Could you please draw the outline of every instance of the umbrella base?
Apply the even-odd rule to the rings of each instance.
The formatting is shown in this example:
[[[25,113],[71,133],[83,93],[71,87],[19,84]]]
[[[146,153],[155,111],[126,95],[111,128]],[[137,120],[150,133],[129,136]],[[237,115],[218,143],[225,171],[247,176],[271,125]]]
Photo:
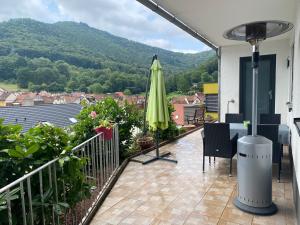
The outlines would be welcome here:
[[[178,162],[177,160],[173,160],[168,158],[164,158],[172,153],[168,152],[163,154],[162,155],[156,156],[155,157],[144,162],[141,163],[144,165],[148,164],[157,160],[162,160],[175,163],[179,163]]]
[[[151,156],[151,158],[145,161],[135,159],[131,159],[131,161],[138,162],[138,163],[142,163],[143,165],[153,162],[157,160],[162,160],[170,162],[177,163],[177,160],[175,160],[167,158],[165,158],[171,154],[170,152],[166,152],[158,156],[157,155],[155,156]],[[150,155],[146,155],[144,156],[148,156]]]

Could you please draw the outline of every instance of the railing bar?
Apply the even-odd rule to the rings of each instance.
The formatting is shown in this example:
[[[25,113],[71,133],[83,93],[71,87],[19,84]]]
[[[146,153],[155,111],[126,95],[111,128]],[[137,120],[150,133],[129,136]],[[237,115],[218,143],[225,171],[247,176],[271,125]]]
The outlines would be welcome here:
[[[113,156],[113,170],[115,170],[116,162],[115,164],[116,160],[115,162],[116,159],[115,154],[115,144],[114,146],[115,138],[115,127],[113,130],[113,141],[112,139],[113,148],[112,146],[113,152],[112,150]]]
[[[22,209],[23,221],[23,225],[27,225],[26,210],[24,195],[25,195],[23,181],[21,181],[20,184],[20,189],[21,199]]]
[[[59,158],[57,158],[55,159],[50,161],[42,166],[41,166],[33,171],[25,175],[11,183],[0,189],[0,193],[2,193],[6,191],[6,190],[11,188],[17,185],[22,181],[26,180],[28,177],[32,177],[33,175],[37,173],[41,170],[47,167],[53,163],[59,160]]]
[[[103,185],[103,141],[101,136],[99,136],[99,142],[100,152],[99,150],[100,156],[100,184],[101,184],[100,188],[102,189]]]
[[[50,189],[54,190],[51,188],[53,188],[52,179],[51,165],[49,165],[48,169],[48,173],[49,185]],[[55,224],[55,217],[54,206],[52,206],[52,223]]]
[[[118,168],[117,161],[117,135],[118,137],[117,126],[115,129],[115,141],[114,139],[115,144],[114,142],[115,146],[114,145],[115,149],[114,147],[115,150],[115,168]]]
[[[102,164],[103,172],[103,187],[105,183],[106,171],[105,156],[105,141],[102,135],[102,146],[103,144],[102,151],[102,160],[103,166]]]
[[[107,151],[108,149],[107,153],[108,151],[108,178],[109,178],[111,171],[111,164],[110,160],[111,156],[110,149],[110,141],[112,140],[109,140],[107,141],[108,147]]]
[[[117,167],[119,167],[119,127],[117,126],[115,127],[117,131],[118,136],[117,134],[116,141],[116,146],[117,160]]]
[[[33,215],[32,200],[31,185],[31,177],[28,177],[27,180],[27,184],[29,204],[29,210],[31,225],[35,224],[34,223],[33,219]]]
[[[97,190],[100,186],[100,176],[99,171],[100,173],[99,166],[99,154],[100,156],[99,147],[99,140],[96,136],[95,141],[95,149],[96,165],[96,178],[97,176],[96,180],[97,178],[96,186],[97,184]]]
[[[56,204],[58,204],[58,193],[57,182],[56,169],[56,165],[54,162],[53,167],[53,171],[54,181],[55,197]],[[59,215],[57,215],[57,224],[60,224]]]
[[[45,225],[45,216],[44,205],[44,201],[43,186],[42,171],[43,170],[39,171],[39,178],[40,188],[40,192],[42,207],[42,217],[43,225]]]
[[[91,143],[86,143],[85,148],[86,153],[87,157],[87,176],[90,177],[90,159],[89,148],[89,144]]]
[[[86,160],[85,147],[84,148],[83,146],[81,151],[84,159]],[[85,176],[85,180],[87,180],[87,174],[86,170],[87,164],[85,164],[83,170]]]
[[[95,162],[95,140],[94,138],[91,142],[91,150],[92,160],[92,164],[93,178],[97,179],[96,178],[96,174],[95,167],[96,169],[95,165],[96,167]]]
[[[103,141],[105,142],[105,149],[104,147],[105,151],[105,184],[107,180],[108,168],[108,145],[107,140]]]
[[[63,192],[63,197],[65,203],[66,201],[66,197],[65,186],[65,182],[63,178],[62,178]],[[64,171],[63,167],[61,167],[62,173],[62,177],[64,177]]]
[[[111,142],[112,144],[112,140],[113,139],[109,140],[109,163],[110,175],[112,172],[112,147]]]
[[[11,205],[10,194],[10,190],[9,188],[6,192],[6,194],[7,198],[6,196],[7,207],[8,217],[9,225],[12,225],[12,220]]]
[[[114,169],[114,165],[113,160],[114,160],[113,153],[113,139],[111,139],[110,142],[110,148],[111,162],[111,173],[112,173]]]
[[[103,134],[102,132],[98,134],[83,142],[72,149],[72,151],[75,151],[80,148],[84,145],[89,142],[94,138]]]

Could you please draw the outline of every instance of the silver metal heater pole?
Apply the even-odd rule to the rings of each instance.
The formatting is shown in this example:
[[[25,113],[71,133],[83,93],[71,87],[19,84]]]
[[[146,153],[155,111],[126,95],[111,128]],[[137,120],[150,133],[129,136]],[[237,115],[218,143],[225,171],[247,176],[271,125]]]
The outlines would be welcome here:
[[[258,83],[258,76],[259,58],[259,45],[258,41],[255,41],[255,42],[252,46],[253,51],[252,60],[253,75],[252,92],[252,136],[256,136],[257,134],[257,101]]]

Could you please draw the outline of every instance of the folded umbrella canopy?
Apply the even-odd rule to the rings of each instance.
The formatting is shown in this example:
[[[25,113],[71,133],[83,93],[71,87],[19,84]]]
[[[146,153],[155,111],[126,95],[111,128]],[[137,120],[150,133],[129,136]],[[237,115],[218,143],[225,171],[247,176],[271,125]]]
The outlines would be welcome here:
[[[165,84],[163,75],[162,68],[158,60],[155,58],[153,61],[151,68],[151,80],[150,91],[148,101],[146,119],[149,125],[150,130],[156,132],[156,155],[154,158],[142,163],[145,164],[160,159],[177,163],[178,162],[164,157],[171,154],[168,152],[162,155],[159,154],[159,130],[163,130],[167,129],[170,121],[168,107],[168,102],[166,96]]]
[[[151,83],[149,96],[147,110],[147,114],[146,119],[149,124],[149,127],[151,131],[157,131],[158,129],[163,130],[167,129],[170,119],[169,120],[168,104],[166,96],[165,84],[163,75],[162,68],[159,61],[157,59],[153,61],[153,63],[151,67]]]

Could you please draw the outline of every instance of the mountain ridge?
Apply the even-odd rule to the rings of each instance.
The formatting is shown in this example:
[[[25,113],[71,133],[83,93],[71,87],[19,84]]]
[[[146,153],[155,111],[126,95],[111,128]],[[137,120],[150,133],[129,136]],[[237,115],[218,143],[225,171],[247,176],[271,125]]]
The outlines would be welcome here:
[[[157,53],[162,64],[166,66],[166,69],[173,72],[180,71],[196,67],[201,63],[214,55],[214,51],[206,51],[194,54],[190,53],[181,53],[151,46],[111,34],[108,32],[94,28],[82,22],[62,21],[51,23],[46,23],[30,19],[13,19],[0,23],[0,45],[6,42],[13,43],[14,51],[21,55],[45,57],[55,61],[67,59],[60,55],[76,55],[80,52],[79,56],[83,58],[92,58],[97,61],[106,61],[108,60],[125,64],[131,64],[135,66],[148,66],[151,62],[151,57]],[[20,32],[25,39],[31,43],[27,43],[23,39],[19,39]],[[51,51],[42,51],[47,46],[51,46]],[[68,60],[70,64],[74,64],[72,60]],[[7,49],[6,53],[11,52],[11,49]]]
[[[125,90],[129,93],[139,93],[144,91],[147,78],[153,55],[157,54],[164,71],[167,89],[171,91],[181,90],[185,92],[189,90],[193,83],[212,81],[216,80],[216,59],[214,50],[194,54],[173,52],[116,36],[104,31],[93,28],[84,23],[79,23],[70,21],[64,22],[46,23],[30,19],[12,19],[0,24],[0,82],[7,82],[17,84],[21,88],[28,88],[32,91],[48,90],[52,92],[67,91],[80,91],[96,93],[105,93]]]

